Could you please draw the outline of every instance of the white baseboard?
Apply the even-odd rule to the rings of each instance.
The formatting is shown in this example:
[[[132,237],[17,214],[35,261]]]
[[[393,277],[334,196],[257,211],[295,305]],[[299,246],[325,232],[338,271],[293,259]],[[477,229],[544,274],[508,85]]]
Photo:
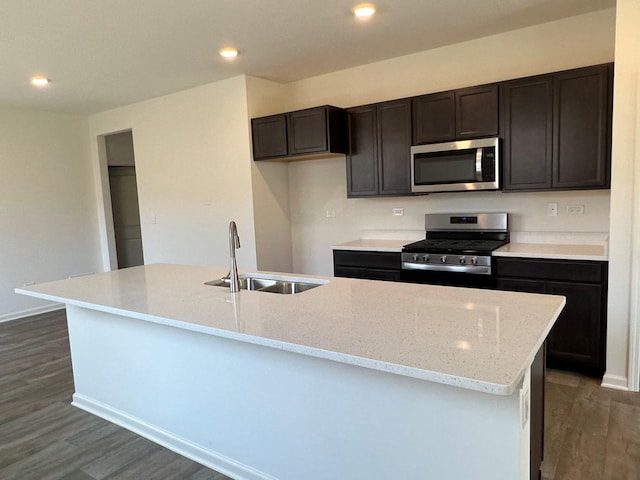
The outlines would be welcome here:
[[[249,466],[242,464],[214,451],[206,449],[178,436],[100,402],[75,392],[71,404],[77,407],[133,432],[196,462],[213,469],[236,480],[279,480],[272,476],[254,469]]]
[[[65,304],[56,303],[52,303],[47,305],[10,313],[8,314],[0,315],[0,323],[16,320],[44,313],[60,310],[65,308]]]
[[[629,390],[628,385],[628,379],[626,376],[622,376],[610,374],[605,374],[602,381],[601,386],[612,389],[627,391]]]

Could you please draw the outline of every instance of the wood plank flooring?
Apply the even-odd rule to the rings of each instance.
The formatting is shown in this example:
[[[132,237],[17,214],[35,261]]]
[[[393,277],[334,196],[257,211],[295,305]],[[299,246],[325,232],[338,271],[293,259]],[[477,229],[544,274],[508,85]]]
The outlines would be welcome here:
[[[542,471],[544,480],[640,480],[640,394],[601,388],[599,380],[565,372],[547,370],[545,417],[545,450]]]
[[[0,324],[0,480],[128,480],[224,480],[229,478],[193,462],[128,431],[69,405],[73,388],[66,322],[64,310]],[[640,480],[640,394],[603,389],[597,380],[573,374],[549,370],[546,387],[545,458],[543,465],[543,480]]]
[[[70,405],[71,397],[74,390],[65,313],[61,311],[0,324],[0,480],[7,480],[175,480],[230,480],[227,477],[153,443],[135,434]]]

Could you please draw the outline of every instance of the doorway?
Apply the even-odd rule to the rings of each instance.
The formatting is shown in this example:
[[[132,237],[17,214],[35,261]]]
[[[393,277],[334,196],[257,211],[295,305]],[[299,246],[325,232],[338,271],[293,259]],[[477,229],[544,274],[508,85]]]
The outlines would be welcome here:
[[[139,207],[132,132],[128,131],[105,136],[105,142],[113,222],[118,268],[125,268],[144,264]]]

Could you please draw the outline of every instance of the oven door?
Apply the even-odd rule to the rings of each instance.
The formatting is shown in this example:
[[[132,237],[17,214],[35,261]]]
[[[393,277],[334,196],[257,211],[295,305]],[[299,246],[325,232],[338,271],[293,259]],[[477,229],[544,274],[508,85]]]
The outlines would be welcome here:
[[[460,287],[483,288],[491,289],[495,287],[496,282],[493,274],[488,275],[445,271],[401,269],[401,280],[405,282],[438,285]]]

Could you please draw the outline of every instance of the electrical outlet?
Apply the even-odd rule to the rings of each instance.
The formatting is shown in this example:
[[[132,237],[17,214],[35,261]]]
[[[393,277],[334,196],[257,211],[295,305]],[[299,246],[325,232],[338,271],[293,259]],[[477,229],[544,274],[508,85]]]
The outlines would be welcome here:
[[[402,208],[393,208],[392,213],[393,216],[403,216],[404,214],[404,209]]]
[[[336,213],[335,210],[327,210],[325,214],[326,216],[326,218],[334,218],[336,217]]]
[[[157,224],[157,218],[156,214],[152,214],[151,217],[151,224]]]
[[[576,205],[568,205],[567,208],[567,212],[568,214],[577,215],[584,214],[585,209],[584,205],[578,204]]]
[[[547,206],[547,215],[550,216],[557,216],[558,214],[558,204],[556,203],[548,203]]]

